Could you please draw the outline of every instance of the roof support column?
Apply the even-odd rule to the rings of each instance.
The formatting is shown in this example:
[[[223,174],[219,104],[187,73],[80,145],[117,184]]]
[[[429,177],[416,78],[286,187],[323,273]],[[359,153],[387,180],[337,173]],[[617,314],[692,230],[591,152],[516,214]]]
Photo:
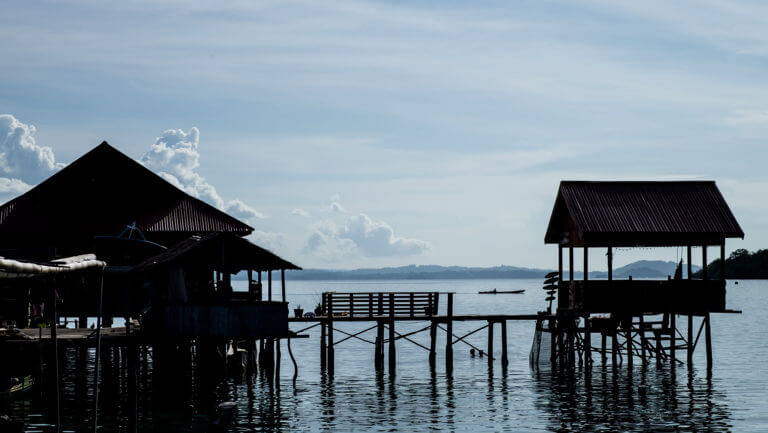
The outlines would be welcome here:
[[[725,239],[723,239],[721,244],[720,247],[720,279],[724,282],[726,278],[725,273]]]
[[[558,245],[558,281],[560,284],[563,280],[563,249],[562,245]]]
[[[702,277],[703,281],[708,279],[707,266],[707,247],[706,245],[702,245]]]
[[[282,302],[286,302],[286,286],[285,273],[285,269],[281,269],[281,278],[282,298]]]
[[[268,301],[272,301],[272,272],[270,269],[268,272],[267,270],[268,280]]]
[[[584,245],[583,252],[584,256],[583,259],[584,267],[583,265],[584,281],[588,281],[588,247]]]
[[[687,279],[692,279],[692,246],[688,244],[687,249]]]
[[[574,257],[573,246],[569,246],[569,280],[573,282],[574,276]]]
[[[613,276],[612,274],[613,270],[613,256],[612,247],[609,246],[607,249],[608,274],[608,280],[611,281]]]

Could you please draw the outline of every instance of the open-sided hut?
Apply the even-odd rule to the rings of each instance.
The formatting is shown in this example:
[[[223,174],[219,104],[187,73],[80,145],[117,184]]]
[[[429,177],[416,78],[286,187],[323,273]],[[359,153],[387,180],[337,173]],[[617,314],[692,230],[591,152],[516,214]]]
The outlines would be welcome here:
[[[590,314],[607,313],[612,317],[623,320],[623,327],[629,329],[628,344],[631,351],[633,332],[640,333],[643,341],[647,326],[642,325],[644,315],[664,313],[663,334],[671,333],[672,349],[674,354],[674,316],[681,314],[689,316],[689,328],[692,316],[703,316],[709,329],[709,312],[726,312],[725,280],[708,280],[706,269],[708,247],[718,247],[723,265],[726,238],[743,238],[744,234],[714,181],[629,181],[563,181],[560,185],[545,237],[545,243],[558,245],[557,314],[563,322],[568,318],[581,317],[585,319],[585,340],[589,341]],[[646,280],[617,280],[613,278],[613,249],[618,247],[685,247],[687,251],[687,279],[677,278],[658,281]],[[589,250],[596,247],[606,252],[608,271],[608,280],[589,280]],[[703,279],[691,278],[692,250],[695,246],[702,249]],[[583,248],[583,280],[574,280],[574,248]],[[563,250],[568,254],[568,275],[564,275]],[[641,328],[633,328],[632,318],[639,318]],[[688,341],[690,353],[694,344]]]

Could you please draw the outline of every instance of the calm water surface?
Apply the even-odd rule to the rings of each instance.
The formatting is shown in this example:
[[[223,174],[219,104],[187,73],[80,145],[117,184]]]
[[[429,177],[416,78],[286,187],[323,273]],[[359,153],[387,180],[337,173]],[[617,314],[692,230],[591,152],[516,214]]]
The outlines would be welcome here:
[[[469,357],[469,346],[455,345],[453,377],[445,377],[443,352],[438,351],[437,372],[430,375],[425,349],[399,339],[396,378],[376,373],[373,367],[373,345],[351,338],[336,347],[336,373],[332,380],[322,375],[319,366],[319,327],[308,331],[311,338],[292,341],[292,349],[299,366],[298,379],[292,382],[294,370],[284,345],[280,384],[270,382],[263,377],[224,377],[213,383],[182,368],[161,387],[151,381],[151,363],[140,368],[139,431],[211,431],[217,402],[234,401],[238,407],[235,424],[222,431],[322,431],[345,432],[380,431],[454,431],[459,432],[570,431],[768,431],[768,343],[766,281],[741,281],[728,283],[728,307],[743,310],[743,315],[715,315],[712,320],[715,363],[712,379],[706,379],[703,343],[697,351],[692,374],[684,365],[673,375],[667,367],[642,369],[636,361],[634,370],[605,368],[596,360],[590,385],[585,383],[583,373],[572,377],[554,373],[548,368],[533,370],[527,361],[534,331],[533,322],[511,322],[508,326],[509,368],[501,370],[498,359],[490,370],[485,359]],[[545,307],[539,280],[454,280],[450,281],[288,282],[289,302],[310,311],[319,300],[321,291],[432,290],[456,292],[455,313],[531,314]],[[83,356],[73,349],[66,353],[63,413],[66,432],[87,430],[91,393],[90,374],[78,374],[79,367],[92,364],[93,350]],[[106,396],[102,431],[127,431],[125,375],[115,372],[103,392]],[[35,393],[27,399],[3,404],[3,410],[26,421],[28,431],[52,431],[44,399]],[[527,289],[524,295],[477,295],[477,291],[496,287],[500,290]],[[478,323],[456,323],[453,332],[460,336],[482,325]],[[485,349],[487,334],[482,330],[467,341]],[[421,329],[426,323],[398,324],[398,333]],[[364,329],[369,324],[341,324],[339,328],[350,333]],[[417,342],[428,344],[428,332],[411,337]],[[500,357],[499,328],[496,328],[496,358]],[[438,348],[444,347],[444,334],[439,336]],[[375,330],[361,336],[373,340]]]

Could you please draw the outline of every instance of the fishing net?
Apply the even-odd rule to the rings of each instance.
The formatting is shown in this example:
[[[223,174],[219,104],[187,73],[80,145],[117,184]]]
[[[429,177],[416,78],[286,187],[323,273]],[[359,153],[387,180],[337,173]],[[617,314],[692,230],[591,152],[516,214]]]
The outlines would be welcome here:
[[[529,356],[529,361],[532,367],[536,367],[541,363],[545,363],[550,361],[552,351],[550,333],[544,333],[542,329],[542,322],[537,321],[530,353]]]

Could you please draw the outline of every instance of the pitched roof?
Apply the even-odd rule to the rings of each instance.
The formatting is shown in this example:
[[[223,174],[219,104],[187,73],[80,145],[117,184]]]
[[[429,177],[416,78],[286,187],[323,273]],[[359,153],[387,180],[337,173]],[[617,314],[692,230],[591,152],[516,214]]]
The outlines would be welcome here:
[[[203,236],[194,235],[163,252],[135,266],[132,270],[138,272],[144,272],[152,270],[160,266],[173,264],[178,262],[191,263],[202,263],[233,272],[249,269],[260,271],[265,271],[287,269],[300,270],[301,268],[283,259],[271,252],[252,243],[246,239],[227,233],[211,233]]]
[[[79,234],[102,235],[114,235],[133,222],[144,232],[230,232],[243,235],[253,232],[251,227],[208,204],[185,193],[139,163],[108,144],[104,142],[24,194],[0,206],[0,235],[17,237],[30,236],[42,237]]]
[[[560,186],[545,237],[545,243],[556,243],[573,246],[591,245],[600,246],[662,246],[716,244],[727,238],[738,237],[743,238],[744,234],[716,185],[714,181],[690,181],[632,182],[620,181],[602,182],[580,181],[562,181]]]

